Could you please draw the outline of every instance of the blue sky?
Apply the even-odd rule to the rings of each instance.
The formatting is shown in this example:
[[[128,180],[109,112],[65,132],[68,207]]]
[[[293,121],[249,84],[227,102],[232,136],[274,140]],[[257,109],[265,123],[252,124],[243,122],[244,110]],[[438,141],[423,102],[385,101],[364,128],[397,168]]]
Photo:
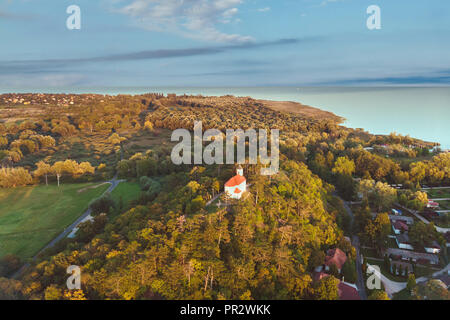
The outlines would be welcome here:
[[[414,85],[450,85],[450,1],[446,0],[186,0],[57,0],[1,0],[0,8],[0,87],[25,88],[43,87],[168,86],[345,86]],[[81,8],[81,30],[66,29],[66,8],[74,4]],[[381,8],[381,30],[367,30],[367,7],[374,4]]]

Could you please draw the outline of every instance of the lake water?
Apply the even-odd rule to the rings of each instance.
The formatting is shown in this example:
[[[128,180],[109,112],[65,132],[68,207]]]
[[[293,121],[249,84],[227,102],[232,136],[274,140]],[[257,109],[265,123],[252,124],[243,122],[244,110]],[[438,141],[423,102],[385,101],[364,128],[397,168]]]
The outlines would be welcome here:
[[[374,134],[387,134],[395,132],[428,141],[440,143],[443,149],[450,149],[450,87],[406,87],[354,88],[342,87],[336,88],[322,87],[312,88],[279,87],[203,88],[164,88],[160,87],[128,88],[52,88],[29,90],[27,92],[65,92],[70,93],[135,94],[150,92],[185,94],[198,94],[216,96],[229,94],[239,96],[250,96],[257,99],[262,99],[282,101],[295,101],[334,113],[346,119],[344,126],[356,128],[362,128]],[[0,92],[22,92],[25,90],[6,90],[0,89]]]

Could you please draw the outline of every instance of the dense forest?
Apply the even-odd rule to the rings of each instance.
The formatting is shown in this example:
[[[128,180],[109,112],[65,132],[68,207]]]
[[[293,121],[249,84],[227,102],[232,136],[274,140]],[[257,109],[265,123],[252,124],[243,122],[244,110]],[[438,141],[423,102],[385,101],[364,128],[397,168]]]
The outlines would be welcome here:
[[[13,256],[0,257],[0,299],[338,299],[337,278],[354,279],[355,250],[345,237],[360,231],[368,244],[382,242],[384,220],[373,220],[361,209],[353,226],[341,199],[355,201],[363,197],[376,212],[387,212],[393,203],[399,201],[409,208],[423,210],[428,200],[420,190],[422,185],[450,185],[450,154],[440,152],[436,144],[394,134],[382,136],[342,126],[340,118],[327,113],[292,113],[279,110],[268,101],[261,101],[246,97],[213,97],[152,94],[129,96],[42,94],[9,94],[0,96],[0,188],[12,188],[30,185],[108,180],[115,176],[138,182],[141,189],[137,198],[127,205],[106,196],[91,203],[95,220],[83,224],[74,239],[65,239],[39,255],[36,260],[22,261]],[[223,198],[224,206],[206,206],[236,170],[235,165],[174,165],[170,159],[170,131],[179,128],[192,129],[194,121],[202,121],[204,129],[280,129],[280,172],[273,176],[259,176],[259,165],[243,164],[244,172],[251,187],[246,197],[239,201]],[[326,251],[339,247],[347,256],[349,262],[340,273],[332,269],[333,276],[314,281],[313,270],[324,261]],[[66,268],[76,264],[82,269],[82,290],[70,291],[66,289]],[[25,261],[30,264],[17,280],[10,277]],[[403,190],[392,189],[391,184],[403,184]],[[443,240],[437,235],[430,240]],[[150,141],[147,149],[143,140]]]

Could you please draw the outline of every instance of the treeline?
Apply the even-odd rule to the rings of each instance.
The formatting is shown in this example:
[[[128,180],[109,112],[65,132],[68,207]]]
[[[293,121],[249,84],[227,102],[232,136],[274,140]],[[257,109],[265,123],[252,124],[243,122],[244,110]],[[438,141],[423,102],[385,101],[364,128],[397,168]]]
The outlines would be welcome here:
[[[55,176],[58,186],[60,185],[60,180],[63,175],[68,175],[75,179],[77,179],[85,175],[93,175],[95,172],[95,168],[88,162],[77,163],[76,161],[67,159],[69,160],[55,162],[52,166],[43,161],[37,162],[37,169],[31,173],[23,167],[12,168],[6,167],[0,168],[0,187],[5,188],[11,188],[29,185],[37,183],[42,177],[45,182],[48,186],[48,180],[49,176]]]
[[[283,166],[284,174],[276,179],[261,176],[255,183],[251,193],[242,201],[209,213],[204,209],[204,203],[194,208],[192,201],[203,197],[205,187],[201,182],[208,178],[209,170],[171,173],[160,182],[161,189],[154,200],[144,202],[108,223],[98,216],[95,223],[97,234],[91,240],[79,237],[61,252],[50,258],[39,261],[23,277],[21,292],[28,299],[264,299],[337,299],[337,281],[328,281],[313,282],[311,272],[317,264],[321,264],[324,251],[341,243],[342,234],[321,200],[327,193],[319,179],[311,174],[304,164],[288,161]],[[68,297],[65,286],[66,268],[70,265],[82,266],[82,291]],[[154,180],[142,178],[142,188],[153,188]],[[351,246],[342,246],[351,255]],[[190,212],[186,212],[187,205],[191,205]]]

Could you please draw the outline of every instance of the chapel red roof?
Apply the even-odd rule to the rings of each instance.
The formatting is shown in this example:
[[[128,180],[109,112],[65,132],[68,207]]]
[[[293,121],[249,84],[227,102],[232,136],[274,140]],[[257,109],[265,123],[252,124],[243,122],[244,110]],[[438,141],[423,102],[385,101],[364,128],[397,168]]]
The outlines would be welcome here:
[[[238,175],[236,175],[230,179],[225,183],[225,187],[234,187],[239,185],[246,181],[246,178],[242,176]]]

